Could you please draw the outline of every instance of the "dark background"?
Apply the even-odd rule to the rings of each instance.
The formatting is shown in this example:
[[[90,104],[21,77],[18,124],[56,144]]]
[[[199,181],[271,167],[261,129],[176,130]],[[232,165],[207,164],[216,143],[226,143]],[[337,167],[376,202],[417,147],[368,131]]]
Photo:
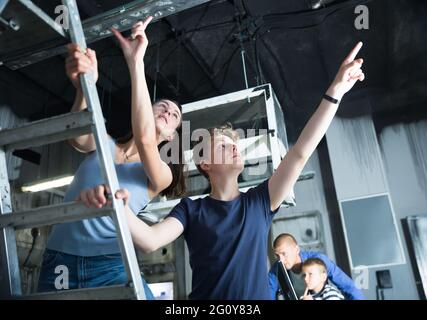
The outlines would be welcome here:
[[[214,0],[160,20],[149,25],[147,32],[150,43],[145,60],[147,76],[151,93],[156,82],[157,97],[169,97],[185,103],[244,89],[245,85],[241,60],[241,48],[246,49],[246,67],[250,87],[267,82],[271,82],[284,111],[290,143],[294,141],[317,106],[324,92],[332,80],[342,60],[359,40],[365,42],[359,56],[364,58],[365,81],[356,85],[343,101],[337,116],[352,117],[373,112],[378,131],[392,123],[410,121],[427,117],[427,0],[373,0],[369,1],[297,0],[254,0],[240,1]],[[0,104],[9,105],[18,116],[34,120],[68,112],[72,104],[74,89],[64,73],[64,55],[59,55],[15,71],[0,66]],[[97,51],[100,73],[100,77],[97,83],[108,131],[115,137],[130,129],[130,81],[126,64],[117,43],[111,37],[89,45]],[[96,0],[78,1],[82,21],[83,20],[131,1]],[[353,24],[356,18],[355,7],[364,3],[369,9],[369,30],[357,30]],[[61,3],[56,0],[33,1],[54,18],[54,7]],[[362,97],[370,100],[361,107],[358,103]]]

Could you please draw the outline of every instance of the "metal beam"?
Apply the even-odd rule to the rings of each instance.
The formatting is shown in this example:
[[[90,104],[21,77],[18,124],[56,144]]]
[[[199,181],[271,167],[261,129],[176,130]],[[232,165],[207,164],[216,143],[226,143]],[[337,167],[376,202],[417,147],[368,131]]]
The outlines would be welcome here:
[[[111,207],[95,208],[87,208],[84,204],[72,202],[67,203],[40,207],[22,212],[14,212],[10,214],[0,215],[0,228],[10,228],[21,229],[44,226],[73,221],[109,215],[114,211]]]
[[[69,139],[81,135],[91,132],[91,128],[93,124],[92,115],[88,112],[83,111],[81,112],[76,112],[28,123],[17,128],[1,130],[0,133],[0,146],[3,146],[6,151],[9,151],[15,149],[20,149],[48,144]]]
[[[17,251],[15,232],[14,228],[0,228],[0,298],[9,298],[13,295],[17,295],[21,294],[21,284]],[[0,146],[0,218],[8,217],[12,215],[12,207],[10,193],[10,189],[7,172],[5,151]]]
[[[125,300],[134,299],[135,297],[132,287],[127,286],[123,285],[115,285],[113,286],[84,289],[79,289],[65,290],[42,293],[33,294],[19,297],[13,297],[16,298],[34,300],[117,300],[121,299]]]
[[[94,124],[94,128],[93,133],[102,176],[113,194],[119,189],[119,183],[115,168],[114,161],[109,147],[109,143],[98,95],[92,74],[83,74],[79,76],[83,91],[85,97],[88,105],[88,110],[92,113]],[[133,284],[134,293],[137,299],[145,299],[146,298],[134,247],[129,229],[123,202],[113,197],[112,203],[115,210],[111,216],[116,229],[118,243],[120,248],[123,261],[128,278],[128,282]],[[75,0],[62,0],[69,10],[70,36],[72,42],[78,44],[84,51],[87,46],[81,23],[79,14]]]
[[[108,37],[112,36],[110,29],[113,27],[121,31],[125,31],[130,29],[134,23],[151,15],[154,21],[161,19],[168,16],[201,4],[208,2],[210,0],[190,0],[186,1],[176,0],[165,1],[149,0],[137,0],[109,11],[86,20],[82,23],[85,37],[87,43],[92,43]],[[36,52],[23,53],[18,57],[5,58],[4,64],[13,70],[20,68],[51,57],[66,52],[66,45],[57,47],[41,49]],[[26,2],[32,2],[27,0],[19,0]]]

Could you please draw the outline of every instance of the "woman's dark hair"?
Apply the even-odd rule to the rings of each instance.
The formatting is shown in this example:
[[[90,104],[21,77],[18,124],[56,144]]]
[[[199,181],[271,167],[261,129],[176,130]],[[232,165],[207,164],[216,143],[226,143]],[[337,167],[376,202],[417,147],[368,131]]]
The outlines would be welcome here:
[[[182,120],[176,130],[176,135],[175,139],[178,139],[179,145],[179,164],[167,163],[171,170],[172,171],[173,179],[171,183],[167,188],[160,192],[160,195],[170,197],[176,197],[183,196],[186,192],[184,168],[183,146],[182,139]],[[132,129],[129,132],[115,140],[117,144],[123,144],[127,142],[133,138]],[[151,105],[153,105],[162,100],[167,100],[172,102],[177,105],[180,111],[182,117],[182,106],[177,101],[170,99],[166,98],[162,98],[157,100]],[[158,145],[159,152],[168,141],[164,141]]]

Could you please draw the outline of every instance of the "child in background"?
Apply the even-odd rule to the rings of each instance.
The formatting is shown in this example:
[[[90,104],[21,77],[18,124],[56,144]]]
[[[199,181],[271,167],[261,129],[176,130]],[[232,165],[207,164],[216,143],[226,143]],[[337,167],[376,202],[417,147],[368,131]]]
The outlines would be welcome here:
[[[325,263],[321,259],[315,258],[311,258],[306,260],[303,264],[302,269],[302,276],[304,280],[306,285],[306,289],[304,295],[299,299],[304,300],[344,300],[344,297],[340,291],[328,283],[327,271]]]

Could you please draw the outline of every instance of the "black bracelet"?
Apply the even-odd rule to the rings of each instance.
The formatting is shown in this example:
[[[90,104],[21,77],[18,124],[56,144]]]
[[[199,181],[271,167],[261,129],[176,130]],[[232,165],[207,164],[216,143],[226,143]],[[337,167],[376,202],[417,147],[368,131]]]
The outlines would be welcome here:
[[[332,103],[336,104],[340,103],[338,102],[340,101],[326,94],[324,94],[323,98],[328,101]]]

